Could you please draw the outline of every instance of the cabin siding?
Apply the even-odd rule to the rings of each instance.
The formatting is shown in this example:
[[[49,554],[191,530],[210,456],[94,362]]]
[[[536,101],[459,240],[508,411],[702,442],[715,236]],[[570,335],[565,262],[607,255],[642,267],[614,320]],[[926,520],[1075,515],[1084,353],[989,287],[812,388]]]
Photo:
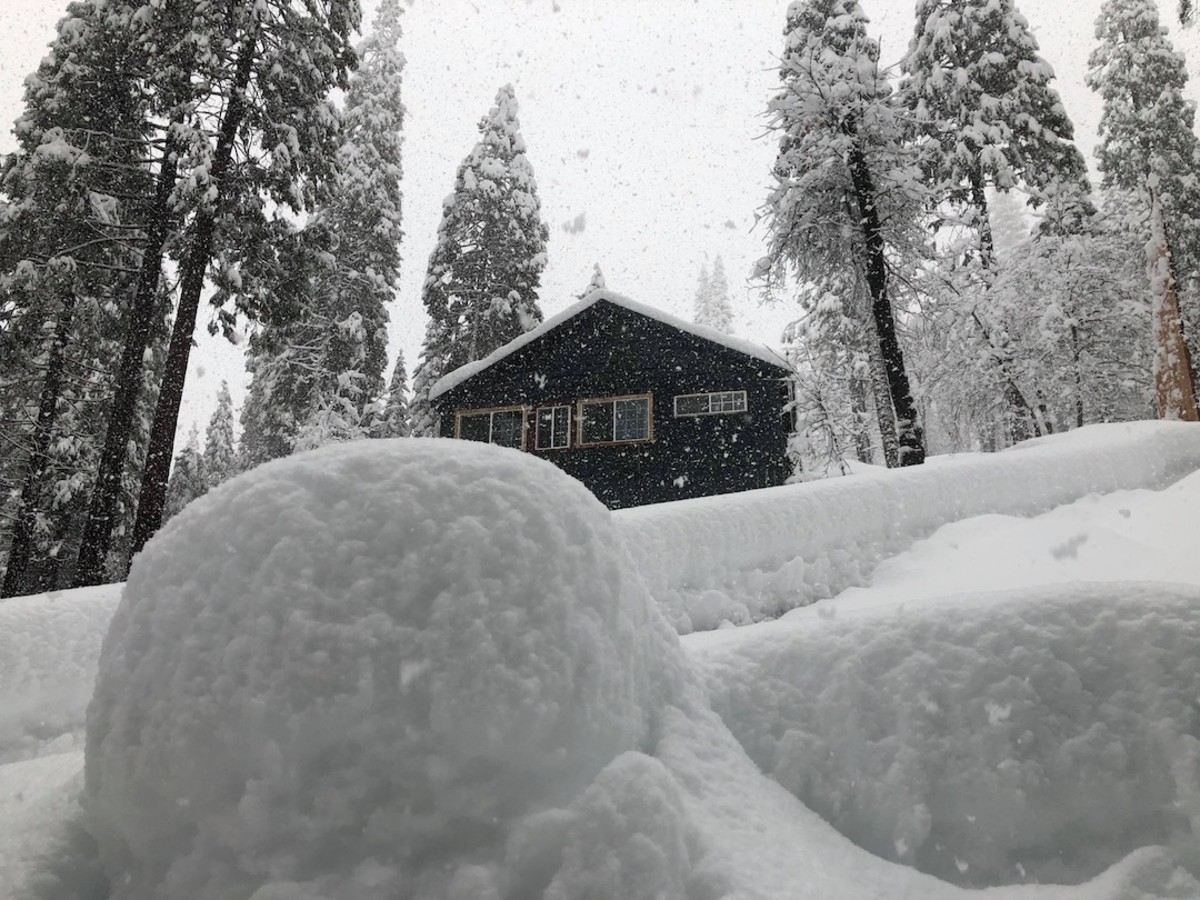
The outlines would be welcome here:
[[[611,509],[780,485],[791,471],[786,453],[789,424],[783,412],[788,399],[784,369],[603,300],[447,391],[436,400],[441,436],[454,437],[456,411],[518,405],[528,406],[526,450],[549,460],[581,481]],[[579,400],[650,394],[652,440],[644,443],[617,443],[577,448]],[[746,412],[675,418],[674,396],[716,391],[746,391]],[[569,449],[536,449],[535,408],[569,404],[572,409],[572,437]]]

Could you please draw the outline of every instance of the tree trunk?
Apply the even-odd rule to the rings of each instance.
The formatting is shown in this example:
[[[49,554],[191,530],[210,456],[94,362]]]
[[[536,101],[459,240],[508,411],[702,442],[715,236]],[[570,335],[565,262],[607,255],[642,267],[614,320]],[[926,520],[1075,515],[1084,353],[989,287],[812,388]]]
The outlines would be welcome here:
[[[76,297],[72,292],[64,298],[54,337],[48,352],[45,377],[40,395],[38,413],[33,433],[28,469],[18,502],[15,523],[10,542],[4,580],[0,588],[0,598],[36,592],[36,580],[29,566],[33,550],[38,507],[37,496],[48,468],[50,443],[62,388],[66,346],[70,340]]]
[[[867,324],[869,329],[868,342],[868,358],[873,398],[880,435],[885,465],[889,468],[899,467],[900,448],[897,436],[896,419],[890,392],[887,369],[882,357],[878,335],[873,318]]]
[[[1195,422],[1200,420],[1188,349],[1185,342],[1171,255],[1163,219],[1161,200],[1156,189],[1151,186],[1151,238],[1147,245],[1147,272],[1151,288],[1154,337],[1154,375],[1158,418]]]
[[[149,440],[130,552],[130,561],[161,526],[179,413],[201,295],[211,255],[216,220],[231,162],[234,144],[246,111],[245,93],[252,73],[257,32],[248,36],[241,49],[229,102],[219,129],[210,174],[214,198],[198,215],[192,241],[184,260],[179,300]]]
[[[900,466],[918,465],[925,461],[924,439],[896,331],[893,312],[888,294],[888,283],[883,234],[876,202],[876,187],[862,148],[856,137],[851,146],[848,159],[866,250],[866,276],[872,299],[871,310],[878,337],[880,353],[885,366],[891,402],[896,414]],[[845,127],[850,136],[855,137],[849,122]]]
[[[1072,323],[1070,330],[1075,399],[1076,427],[1083,427],[1085,420],[1085,410],[1083,396],[1083,379],[1081,363],[1081,353],[1078,327]]]
[[[103,583],[129,445],[132,440],[137,403],[141,387],[144,359],[152,334],[164,253],[172,219],[170,199],[175,187],[177,171],[177,144],[169,137],[165,145],[150,215],[150,226],[147,236],[114,389],[114,394],[97,474],[92,490],[73,582],[78,587]]]

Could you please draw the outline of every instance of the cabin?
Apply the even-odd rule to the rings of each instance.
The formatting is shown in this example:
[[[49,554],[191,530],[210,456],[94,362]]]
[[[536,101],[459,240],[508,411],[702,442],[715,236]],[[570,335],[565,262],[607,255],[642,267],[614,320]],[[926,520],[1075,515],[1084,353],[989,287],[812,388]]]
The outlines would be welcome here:
[[[543,456],[586,485],[610,509],[734,492],[783,484],[792,471],[786,448],[793,425],[789,406],[790,366],[770,349],[676,318],[602,288],[486,357],[448,373],[430,391],[441,436],[495,443]]]

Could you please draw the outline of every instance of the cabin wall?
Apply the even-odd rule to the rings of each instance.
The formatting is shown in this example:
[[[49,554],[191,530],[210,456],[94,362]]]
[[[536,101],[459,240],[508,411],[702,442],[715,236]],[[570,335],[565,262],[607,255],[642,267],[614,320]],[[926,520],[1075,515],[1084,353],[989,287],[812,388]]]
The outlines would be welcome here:
[[[527,448],[583,482],[600,500],[613,509],[783,484],[790,471],[786,450],[789,423],[782,410],[788,400],[783,370],[613,304],[599,303],[437,398],[436,405],[441,415],[440,434],[453,438],[456,410],[523,405],[533,408],[559,404],[572,405],[572,447],[558,450],[534,450],[533,414],[529,414]],[[582,399],[651,393],[653,441],[576,448],[578,401]],[[746,390],[747,412],[675,418],[672,400],[678,394]]]

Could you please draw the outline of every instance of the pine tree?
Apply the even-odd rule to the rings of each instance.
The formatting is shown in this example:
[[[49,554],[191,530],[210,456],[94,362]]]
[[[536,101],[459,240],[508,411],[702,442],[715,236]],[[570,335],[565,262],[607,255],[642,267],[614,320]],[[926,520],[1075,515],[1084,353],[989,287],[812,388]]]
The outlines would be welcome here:
[[[234,423],[232,399],[227,382],[222,381],[218,394],[217,405],[209,421],[206,431],[203,457],[205,474],[209,488],[215,488],[237,473],[237,454],[234,438]]]
[[[888,85],[878,70],[878,45],[866,36],[867,20],[856,0],[804,0],[789,7],[781,74],[783,89],[771,103],[772,126],[783,134],[774,172],[776,184],[763,213],[769,224],[769,254],[760,265],[759,274],[770,279],[787,269],[821,295],[838,295],[848,282],[866,284],[870,299],[868,315],[861,328],[872,331],[871,352],[877,354],[889,387],[889,406],[894,407],[899,446],[895,464],[921,464],[925,455],[923,432],[908,377],[892,307],[889,253],[911,253],[920,239],[916,225],[922,195],[916,171],[909,162]]]
[[[160,523],[177,418],[199,303],[210,265],[227,248],[239,255],[241,238],[272,217],[281,225],[287,220],[267,202],[304,210],[330,169],[339,123],[325,99],[332,87],[344,86],[352,58],[347,39],[358,18],[358,2],[343,0],[297,8],[266,3],[186,2],[146,6],[134,0],[114,0],[103,5],[110,20],[119,21],[132,60],[113,70],[148,102],[146,123],[159,154],[149,235],[141,259],[109,422],[75,577],[77,585],[101,582],[112,541],[127,446],[132,433],[147,341],[148,303],[159,288],[163,252],[173,227],[183,228],[182,239],[174,243],[179,259],[179,300],[151,429],[132,542],[135,553]],[[259,148],[253,152],[234,152],[238,146]]]
[[[575,297],[581,300],[589,296],[594,292],[598,290],[604,290],[606,286],[605,278],[598,263],[595,262],[592,275],[588,284],[582,292]]]
[[[357,50],[362,61],[347,94],[343,140],[338,153],[334,191],[303,231],[279,249],[283,264],[275,266],[269,306],[277,312],[252,339],[247,364],[253,378],[243,416],[243,448],[248,466],[331,442],[358,439],[371,434],[376,409],[382,407],[387,336],[387,309],[399,278],[401,226],[401,130],[404,112],[400,94],[404,60],[398,48],[401,32],[398,0],[383,0],[370,33]]]
[[[0,508],[0,536],[9,522],[3,595],[58,587],[72,561],[80,507],[93,483],[96,459],[112,404],[123,310],[137,280],[138,260],[154,256],[154,184],[146,141],[146,98],[136,86],[109,74],[138,66],[138,52],[129,47],[118,4],[72,3],[45,60],[26,83],[25,110],[15,127],[19,149],[4,162],[0,232],[0,415],[8,444],[0,459],[0,484],[7,486],[8,509]],[[121,463],[136,477],[145,445],[137,414],[153,396],[153,386],[138,378],[130,394],[130,437],[121,447]],[[162,333],[164,309],[157,279],[143,292],[145,340],[138,362],[160,359],[154,340]],[[136,491],[128,476],[115,484],[113,523],[118,534]]]
[[[397,355],[382,412],[375,420],[371,436],[380,438],[403,437],[409,436],[411,429],[410,425],[407,392],[407,373],[402,349]]]
[[[712,284],[707,262],[703,262],[701,266],[697,281],[697,286],[693,301],[693,321],[700,322],[702,317],[706,316],[709,308],[712,289]]]
[[[729,288],[722,258],[718,255],[714,260],[710,276],[702,267],[696,298],[694,322],[731,335],[733,327],[733,312],[729,294]]]
[[[1100,10],[1096,31],[1100,43],[1091,55],[1088,83],[1104,100],[1097,157],[1105,185],[1131,192],[1140,202],[1146,247],[1155,347],[1154,376],[1159,416],[1194,421],[1200,418],[1196,398],[1195,376],[1184,334],[1184,320],[1200,326],[1200,303],[1193,288],[1185,293],[1184,302],[1192,315],[1183,315],[1179,295],[1200,277],[1200,188],[1193,175],[1200,163],[1200,146],[1193,132],[1195,105],[1182,96],[1188,78],[1183,57],[1174,51],[1161,26],[1154,0],[1107,0]]]
[[[430,399],[431,390],[446,372],[446,360],[449,354],[448,332],[442,321],[429,317],[420,360],[414,373],[412,397],[409,408],[411,435],[415,437],[438,437],[438,417]]]
[[[438,338],[444,345],[444,356],[436,363],[443,373],[482,358],[543,320],[537,296],[541,273],[546,263],[547,226],[542,222],[536,183],[517,118],[518,106],[511,85],[500,88],[494,105],[479,123],[480,140],[458,168],[453,193],[445,200],[435,248],[431,255],[423,288],[423,301],[430,318],[439,324]],[[429,352],[441,349],[426,345],[421,368],[432,364]]]
[[[913,112],[923,151],[923,165],[928,179],[935,187],[934,199],[970,212],[980,233],[980,251],[986,258],[992,251],[987,220],[987,186],[1005,192],[1024,185],[1035,206],[1041,202],[1042,192],[1057,183],[1086,181],[1086,166],[1073,142],[1073,127],[1053,86],[1053,69],[1041,56],[1027,22],[1011,0],[920,0],[917,7],[917,25],[904,64],[903,101]]]
[[[194,424],[189,432],[188,440],[182,451],[176,456],[169,481],[164,512],[164,523],[177,514],[193,500],[207,492],[212,486],[204,457],[199,448],[199,437],[197,428]]]
[[[1004,192],[1023,187],[1035,207],[1062,183],[1086,184],[1086,165],[1072,142],[1073,127],[1052,84],[1053,68],[1039,55],[1037,42],[1012,0],[919,0],[915,33],[903,66],[902,96],[912,115],[937,224],[965,223],[977,237],[968,254],[977,259],[979,287],[964,296],[968,307],[961,314],[981,332],[996,367],[1007,407],[1011,440],[1015,441],[1045,431],[1036,400],[1019,382],[1014,354],[1003,323],[995,321],[986,303],[987,292],[996,275],[995,245],[988,212],[988,187]]]

